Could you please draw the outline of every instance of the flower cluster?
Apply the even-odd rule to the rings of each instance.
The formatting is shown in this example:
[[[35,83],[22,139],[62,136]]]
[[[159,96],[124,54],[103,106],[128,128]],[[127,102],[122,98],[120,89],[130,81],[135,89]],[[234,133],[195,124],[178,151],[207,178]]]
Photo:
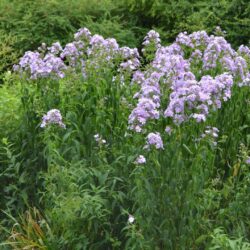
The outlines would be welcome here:
[[[147,137],[146,145],[144,147],[145,149],[149,149],[151,145],[152,146],[153,146],[157,149],[164,149],[163,144],[163,142],[159,132],[155,132],[157,133],[149,133]]]
[[[42,117],[42,122],[40,126],[42,128],[46,127],[51,124],[55,124],[63,128],[66,128],[65,124],[62,121],[62,116],[59,110],[57,109],[53,109],[49,111],[48,110],[47,114]]]
[[[60,56],[62,58],[67,60],[70,66],[75,67],[76,67],[78,59],[83,55],[83,51],[82,50],[84,47],[84,43],[80,41],[76,42],[68,43],[63,50]]]
[[[141,165],[141,164],[145,164],[146,163],[146,159],[143,155],[139,155],[136,160],[135,163]]]
[[[173,131],[171,127],[170,126],[166,126],[165,131],[168,135],[171,135]]]
[[[118,55],[122,61],[119,66],[118,72],[125,72],[132,73],[132,72],[140,67],[139,53],[137,49],[131,49],[127,47],[120,47]]]
[[[201,136],[201,138],[209,138],[212,142],[212,143],[215,147],[217,144],[217,140],[219,131],[218,128],[209,126],[206,126],[206,130],[204,132]],[[199,138],[198,142],[200,140]]]
[[[113,38],[104,39],[102,36],[98,35],[94,35],[90,40],[90,46],[87,51],[88,56],[92,55],[96,57],[106,57],[104,58],[108,61],[110,61],[113,57],[119,50],[119,46],[116,40]]]
[[[19,64],[14,66],[14,70],[18,70],[22,72],[27,72],[30,76],[31,80],[32,79],[44,78],[50,76],[62,78],[65,76],[64,72],[67,68],[62,59],[58,57],[51,53],[46,54],[43,58],[39,52],[33,52],[29,51],[25,53],[25,54],[20,60]]]
[[[103,74],[112,72],[113,77],[110,83],[123,85],[131,79],[131,85],[137,85],[138,89],[134,96],[136,103],[128,118],[128,128],[135,131],[148,134],[146,148],[153,144],[157,148],[163,148],[159,133],[149,133],[148,128],[153,128],[147,124],[152,125],[158,121],[166,120],[171,126],[166,128],[166,133],[170,135],[172,130],[172,122],[178,125],[191,119],[200,122],[206,121],[211,111],[221,108],[222,104],[230,99],[233,85],[244,86],[250,86],[250,74],[249,70],[250,54],[250,49],[242,44],[236,52],[226,40],[219,29],[214,35],[209,35],[204,31],[200,31],[189,34],[185,32],[179,34],[174,43],[168,46],[162,46],[159,34],[153,30],[149,31],[142,44],[142,59],[137,48],[120,47],[114,38],[105,38],[98,34],[92,35],[88,29],[82,27],[74,36],[74,40],[63,47],[57,42],[48,47],[45,43],[35,52],[27,51],[14,68],[25,73],[32,79],[49,77],[58,78],[63,78],[67,72],[81,73],[86,78],[93,76],[96,79]],[[96,141],[104,143],[101,138],[97,136]],[[153,143],[155,139],[158,138],[158,143]]]
[[[129,71],[130,73],[139,68],[140,64],[138,49],[131,49],[127,47],[119,48],[117,41],[113,38],[109,38],[105,39],[101,36],[97,34],[92,36],[90,32],[87,28],[81,28],[74,36],[75,40],[67,44],[63,49],[59,42],[54,43],[49,47],[43,43],[38,49],[38,51],[33,52],[29,51],[21,58],[18,64],[14,66],[14,71],[26,72],[30,79],[53,77],[64,78],[66,70],[71,69],[70,72],[75,72],[79,70],[85,77],[94,70],[97,71],[98,69],[102,70],[105,67],[116,68],[119,75],[121,71]],[[120,64],[117,68],[116,62]]]
[[[234,82],[240,86],[246,86],[250,85],[250,76],[248,63],[250,52],[248,46],[241,46],[237,52],[230,45],[223,36],[208,35],[205,31],[200,31],[189,34],[186,32],[180,33],[173,44],[164,47],[160,45],[160,39],[157,32],[150,31],[142,44],[147,47],[150,43],[157,44],[157,49],[151,62],[144,66],[144,71],[139,69],[133,73],[131,83],[139,85],[140,90],[133,96],[139,100],[133,110],[132,110],[128,120],[129,128],[138,132],[148,131],[142,129],[151,120],[158,120],[162,117],[167,119],[171,118],[174,123],[178,125],[191,119],[195,119],[198,122],[204,122],[211,111],[221,108],[223,102],[228,101],[231,97],[231,93]],[[171,134],[171,130],[168,126],[166,133]]]
[[[143,47],[142,51],[144,55],[145,55],[151,52],[155,52],[161,46],[160,43],[161,42],[159,33],[153,30],[149,31],[144,39],[143,44],[142,42]]]
[[[249,47],[242,45],[238,48],[238,49],[237,53],[241,56],[247,58],[245,59],[250,59],[250,51]]]
[[[80,28],[77,33],[74,34],[74,39],[77,41],[82,41],[89,42],[91,38],[91,32],[86,28]]]
[[[51,47],[48,48],[48,52],[49,50],[51,54],[57,55],[63,50],[59,42],[55,42],[57,43],[53,43]]]
[[[132,112],[129,117],[129,128],[132,129],[136,130],[137,132],[141,132],[142,128],[142,126],[146,124],[147,120],[152,119],[158,119],[160,115],[158,109],[160,105],[160,89],[159,82],[161,77],[161,73],[153,72],[148,78],[144,78],[144,82],[141,85],[141,90],[133,96],[139,99],[137,106]]]
[[[219,131],[218,128],[209,126],[206,126],[206,129],[203,135],[202,136],[202,137],[209,136],[213,138],[217,138],[218,136]]]
[[[98,134],[95,134],[94,137],[95,140],[99,145],[106,144],[106,140],[101,138],[103,137]]]
[[[164,113],[164,117],[172,117],[175,123],[180,124],[188,119],[193,118],[198,122],[205,121],[207,116],[209,112],[209,108],[212,107],[213,109],[220,108],[222,101],[227,101],[231,96],[231,88],[233,84],[233,80],[231,75],[225,73],[218,76],[214,79],[210,76],[203,76],[201,80],[198,82],[195,80],[181,80],[176,83],[175,89],[170,96],[170,101],[168,106]]]

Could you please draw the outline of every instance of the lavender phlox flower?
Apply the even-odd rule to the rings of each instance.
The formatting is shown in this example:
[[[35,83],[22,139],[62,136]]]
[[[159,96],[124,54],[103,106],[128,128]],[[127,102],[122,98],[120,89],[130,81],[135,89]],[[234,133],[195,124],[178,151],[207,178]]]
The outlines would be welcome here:
[[[139,53],[137,48],[134,48],[132,49],[128,47],[121,47],[119,50],[120,56],[121,54],[122,59],[126,60],[127,59],[135,58],[139,58]]]
[[[197,50],[193,51],[189,59],[190,62],[194,62],[193,61],[197,62],[198,61],[199,62],[202,58],[202,53],[199,49],[195,49]]]
[[[135,161],[135,163],[141,165],[141,164],[145,164],[146,163],[146,159],[143,155],[139,155]]]
[[[51,109],[51,110],[47,112],[47,114],[42,117],[42,122],[40,126],[42,128],[46,127],[50,124],[55,124],[63,128],[66,128],[65,124],[62,121],[62,116],[59,110],[57,109]]]
[[[201,88],[203,92],[204,93],[210,96],[212,98],[209,100],[207,100],[208,105],[216,104],[216,100],[217,101],[221,100],[226,101],[231,97],[231,89],[233,84],[233,80],[232,75],[228,74],[229,73],[224,73],[224,74],[216,76],[214,80],[211,76],[203,76],[199,84],[200,84]]]
[[[66,58],[69,63],[70,66],[75,67],[79,58],[83,55],[83,51],[82,50],[84,46],[83,42],[80,41],[76,42],[68,43],[63,50],[61,54],[60,53],[61,58]]]
[[[247,157],[247,159],[245,161],[246,164],[250,165],[250,157]]]
[[[53,43],[50,48],[49,46],[48,48],[48,52],[49,50],[51,54],[57,55],[63,50],[59,42],[55,42],[57,43]]]
[[[120,68],[118,71],[122,70],[121,69],[123,70],[132,71],[137,69],[137,67],[138,69],[140,65],[140,61],[136,58],[132,58],[134,59],[130,59],[125,62],[124,62],[120,64]]]
[[[167,55],[165,56],[172,55],[178,55],[183,56],[184,54],[184,52],[180,45],[176,43],[174,43],[170,45],[165,47],[161,46],[162,47],[158,48],[155,54],[155,58],[156,58],[160,55]]]
[[[224,73],[215,77],[215,84],[217,89],[215,90],[214,91],[212,94],[217,93],[218,100],[219,99],[223,99],[221,100],[226,101],[230,99],[231,97],[231,89],[233,85],[233,79],[232,75],[231,75],[227,73]]]
[[[239,87],[248,86],[250,86],[250,73],[249,71],[246,75],[246,76],[243,81],[238,84]]]
[[[28,69],[30,65],[31,64],[35,62],[41,62],[42,64],[42,59],[39,52],[36,52],[29,51],[25,52],[24,56],[20,59],[19,63],[20,67],[24,69]]]
[[[188,32],[183,32],[179,33],[176,39],[176,43],[182,45],[184,45],[188,47],[193,48],[194,46],[194,44],[193,44],[191,39],[187,33]]]
[[[190,65],[188,61],[183,58],[183,56],[179,55],[175,55],[160,53],[158,53],[157,58],[156,56],[154,60],[152,63],[152,67],[156,69],[160,72],[164,74],[164,78],[170,83],[168,84],[173,84],[174,81],[186,78],[191,76],[192,75],[194,79],[194,75],[190,72]]]
[[[90,40],[90,44],[93,46],[103,45],[101,44],[103,44],[105,39],[104,40],[103,36],[96,34],[92,36]]]
[[[200,114],[194,113],[196,114],[192,114],[191,117],[193,117],[198,123],[206,121],[206,116],[204,114]]]
[[[105,39],[101,36],[99,35],[94,35],[91,39],[90,41],[90,45],[87,50],[87,54],[89,58],[89,67],[90,65],[92,69],[93,68],[98,71],[105,65],[105,66],[114,67],[114,59],[118,57],[119,53],[119,46],[117,42],[114,38],[109,38]]]
[[[225,73],[214,78],[210,76],[203,76],[199,82],[195,80],[179,80],[174,82],[173,91],[170,95],[170,101],[167,108],[164,113],[164,117],[172,117],[175,123],[179,124],[184,121],[190,118],[194,118],[198,122],[205,121],[207,116],[209,112],[209,106],[212,106],[214,108],[221,108],[221,101],[227,101],[231,96],[231,89],[233,84],[233,80],[232,75]]]
[[[148,51],[149,47],[151,49],[153,48],[155,50],[156,50],[161,47],[160,42],[161,42],[159,33],[153,30],[149,31],[144,39],[143,44],[142,42],[143,47],[142,51],[144,54],[150,51]]]
[[[161,95],[160,94],[160,89],[158,84],[156,85],[149,85],[143,84],[143,85],[140,92],[139,96],[142,97],[147,97],[153,99],[154,99],[154,102],[155,100],[158,107],[159,102],[157,96]]]
[[[157,109],[157,104],[149,98],[140,98],[136,107],[132,112],[129,117],[129,128],[138,131],[136,132],[141,132],[141,127],[147,123],[145,122],[149,119],[158,119],[159,117],[159,112]]]
[[[146,144],[144,147],[145,149],[149,149],[151,145],[152,146],[153,146],[157,149],[164,149],[163,144],[163,142],[159,132],[155,132],[155,133],[152,132],[147,135]]]
[[[179,80],[181,81],[177,81],[173,91],[170,95],[170,101],[167,108],[164,113],[165,118],[166,117],[171,117],[173,118],[175,123],[179,124],[186,120],[188,116],[185,113],[185,105],[188,104],[192,110],[193,104],[197,101],[200,88],[196,80],[189,80],[185,81],[183,80]]]
[[[100,55],[110,53],[115,53],[119,51],[119,46],[117,42],[114,38],[109,38],[105,39],[101,36],[99,35],[95,35],[91,38],[90,43],[91,47],[88,52],[89,56],[91,54],[95,54]],[[111,54],[110,56],[112,56]]]
[[[158,97],[160,96],[160,87],[159,82],[161,78],[163,75],[162,73],[154,72],[152,72],[149,76],[148,78],[144,79],[144,81],[141,85],[141,89],[139,93],[139,97],[145,97],[150,98],[155,101],[159,99]],[[158,101],[156,103],[159,107],[159,101]]]
[[[15,71],[17,72],[20,71],[21,71],[21,69],[20,65],[16,64],[14,64],[12,68],[14,72]]]
[[[242,45],[238,48],[237,52],[238,54],[239,55],[246,58],[250,60],[250,50],[248,46]]]
[[[210,40],[210,38],[208,34],[207,35],[206,31],[196,31],[198,32],[194,32],[191,34],[189,36],[191,40],[194,45],[195,48],[200,47],[205,47],[209,44]]]
[[[165,131],[168,135],[171,135],[172,131],[172,128],[170,126],[166,126]]]
[[[160,42],[160,37],[159,33],[154,30],[150,30],[147,34],[145,38],[144,39],[143,45],[146,45],[147,43],[147,41],[152,42],[156,43],[154,44],[159,44]]]
[[[142,85],[142,84],[145,80],[145,78],[144,73],[138,70],[134,72],[132,79],[131,84],[138,83],[136,84]]]
[[[235,56],[236,52],[232,49],[231,45],[222,37],[217,37],[211,36],[210,39],[210,41],[207,47],[204,52],[203,63],[203,68],[206,70],[211,69],[216,67],[218,63],[218,59],[223,55],[231,56],[231,57]]]
[[[237,66],[236,66],[234,58],[228,55],[224,55],[220,60],[221,65],[225,68],[223,69],[229,70],[227,71],[234,73],[232,74],[236,74],[237,68]]]
[[[77,31],[78,32],[74,34],[74,39],[77,41],[81,40],[85,42],[89,42],[91,38],[91,33],[88,29],[84,27],[85,28],[81,28]]]
[[[147,120],[152,119],[158,119],[159,117],[159,111],[157,110],[160,106],[160,94],[161,96],[159,82],[163,74],[161,73],[156,72],[152,72],[146,79],[140,73],[139,76],[144,78],[142,84],[141,82],[141,87],[140,91],[135,94],[134,97],[139,99],[136,108],[132,111],[130,116],[129,117],[129,124],[130,124],[129,128],[138,131],[136,132],[141,132],[141,127],[146,124]]]
[[[30,74],[30,78],[33,79],[42,78],[51,76],[53,77],[57,77],[61,78],[64,77],[64,71],[67,68],[63,61],[58,57],[53,54],[50,53],[46,54],[44,58],[37,52],[33,52],[29,51],[24,54],[24,56],[20,59],[18,67],[14,68],[17,69],[21,71],[22,72],[24,71]]]
[[[118,51],[119,50],[119,46],[116,40],[117,39],[111,38],[107,38],[105,41],[105,46],[109,48],[109,50],[116,51]]]
[[[246,75],[248,71],[248,66],[246,61],[243,57],[239,56],[238,55],[235,59],[236,74],[238,74],[240,76],[241,80],[244,80]]]
[[[67,68],[63,61],[58,57],[53,54],[47,54],[44,58],[43,60],[45,64],[45,66],[48,70],[47,73],[50,74],[54,73],[56,75],[61,78],[63,78],[65,76],[64,71]]]

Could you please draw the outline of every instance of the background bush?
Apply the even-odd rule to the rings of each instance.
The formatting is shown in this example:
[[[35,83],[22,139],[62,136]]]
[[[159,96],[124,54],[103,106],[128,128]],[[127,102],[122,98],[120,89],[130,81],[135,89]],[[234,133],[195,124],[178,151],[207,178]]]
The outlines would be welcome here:
[[[9,1],[5,0],[0,0],[0,43],[2,56],[0,60],[0,72],[10,68],[25,51],[35,49],[43,42],[50,44],[55,41],[59,41],[63,44],[69,41],[73,34],[81,27],[87,27],[94,33],[98,33],[108,37],[113,37],[117,39],[120,44],[135,47],[139,45],[147,31],[154,28],[159,32],[166,43],[172,42],[175,38],[177,34],[185,30],[189,32],[200,30],[205,30],[211,33],[217,25],[227,32],[227,39],[233,46],[237,46],[248,43],[250,38],[250,3],[246,0],[201,1],[197,0],[166,1],[160,0],[124,0],[120,1],[112,0],[93,1],[81,0],[70,1],[68,0],[48,0],[44,1],[40,0],[33,1],[29,0],[20,1],[16,0]]]

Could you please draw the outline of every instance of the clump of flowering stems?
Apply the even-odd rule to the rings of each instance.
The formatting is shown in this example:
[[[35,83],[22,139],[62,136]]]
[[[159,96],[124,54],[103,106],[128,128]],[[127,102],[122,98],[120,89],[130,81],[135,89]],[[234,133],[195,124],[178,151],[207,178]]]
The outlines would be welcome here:
[[[249,48],[245,46],[241,46],[237,52],[232,47],[222,36],[208,35],[205,31],[199,31],[189,35],[185,32],[178,35],[175,42],[168,46],[161,46],[159,35],[154,35],[155,39],[151,41],[153,47],[158,46],[152,60],[143,71],[140,69],[134,72],[131,83],[136,84],[141,88],[134,96],[138,101],[136,106],[132,111],[129,117],[129,128],[137,132],[147,132],[147,129],[143,130],[150,121],[155,120],[172,118],[174,124],[179,125],[192,119],[199,123],[206,121],[210,112],[221,108],[222,104],[230,99],[233,85],[244,86],[249,85],[250,81],[248,64],[250,52]],[[145,51],[150,44],[149,37],[152,31],[146,36],[144,44],[146,46]]]
[[[62,47],[59,42],[53,43],[50,48],[44,43],[39,47],[37,51],[27,51],[16,66],[14,64],[14,70],[26,75],[26,77],[31,80],[35,80],[41,78],[52,78],[56,79],[60,78],[64,78],[67,72],[81,72],[85,78],[92,74],[93,70],[95,72],[101,71],[107,67],[116,69],[118,75],[130,74],[140,66],[139,55],[137,48],[132,49],[127,47],[120,47],[114,38],[109,38],[105,39],[99,35],[91,35],[91,32],[86,28],[81,28],[74,36],[75,40]]]
[[[57,42],[48,47],[44,44],[35,52],[28,51],[20,60],[18,65],[13,68],[26,75],[29,79],[48,78],[64,78],[67,72],[80,72],[84,78],[89,78],[94,71],[96,76],[107,69],[112,69],[113,77],[112,85],[115,80],[122,85],[126,84],[124,79],[131,79],[131,85],[136,85],[139,90],[133,95],[137,102],[128,119],[128,128],[140,133],[147,132],[149,137],[150,131],[143,130],[150,121],[156,121],[160,119],[172,120],[175,125],[179,125],[190,120],[194,120],[198,123],[205,122],[211,111],[221,108],[222,104],[230,99],[233,86],[249,86],[250,82],[249,64],[250,58],[250,49],[246,46],[241,45],[237,51],[233,49],[223,36],[208,35],[205,31],[200,31],[189,34],[185,32],[179,34],[174,43],[168,46],[162,46],[159,33],[152,30],[147,34],[143,42],[142,58],[136,48],[120,47],[114,38],[105,38],[99,35],[94,35],[86,28],[81,28],[74,36],[74,40],[63,47]],[[154,128],[153,133],[162,136]]]

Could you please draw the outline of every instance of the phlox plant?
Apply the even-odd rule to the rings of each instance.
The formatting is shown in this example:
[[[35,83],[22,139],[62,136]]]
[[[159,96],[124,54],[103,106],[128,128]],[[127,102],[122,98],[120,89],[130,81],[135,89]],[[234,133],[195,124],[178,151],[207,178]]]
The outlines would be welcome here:
[[[226,233],[234,238],[239,236],[247,242],[250,236],[247,204],[250,202],[238,193],[247,194],[246,185],[249,180],[247,170],[249,139],[250,75],[249,71],[250,49],[242,45],[236,52],[223,36],[208,35],[204,30],[188,34],[184,32],[179,34],[174,42],[167,46],[162,45],[159,34],[152,30],[145,36],[141,52],[136,48],[120,47],[115,39],[94,35],[86,28],[81,28],[74,36],[74,40],[63,47],[58,41],[50,45],[42,44],[37,51],[27,51],[14,68],[21,87],[22,128],[14,133],[18,139],[14,144],[15,150],[20,151],[21,170],[30,178],[27,203],[36,207],[45,214],[50,232],[45,241],[48,249],[51,244],[57,249],[204,249],[215,242],[211,237],[216,228],[224,227]],[[240,211],[234,214],[232,207]]]

